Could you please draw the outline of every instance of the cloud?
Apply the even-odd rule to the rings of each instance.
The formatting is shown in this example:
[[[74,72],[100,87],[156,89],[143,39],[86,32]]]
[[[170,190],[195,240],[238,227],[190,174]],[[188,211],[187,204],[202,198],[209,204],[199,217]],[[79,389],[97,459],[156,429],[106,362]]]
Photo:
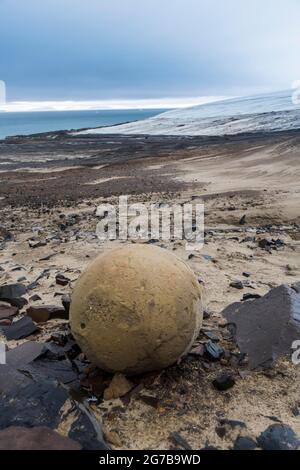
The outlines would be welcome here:
[[[1,79],[6,81],[9,100],[66,100],[158,98],[168,96],[195,96],[211,94],[237,94],[254,89],[288,88],[290,82],[300,77],[298,54],[300,5],[298,0],[255,0],[241,2],[237,0],[156,0],[58,0],[1,0],[0,7]]]

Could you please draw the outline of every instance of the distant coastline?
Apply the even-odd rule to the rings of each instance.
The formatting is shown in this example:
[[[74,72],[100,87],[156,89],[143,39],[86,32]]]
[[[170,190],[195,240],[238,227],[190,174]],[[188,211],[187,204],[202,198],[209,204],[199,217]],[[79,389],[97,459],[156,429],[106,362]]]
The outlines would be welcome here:
[[[17,112],[12,113],[0,112],[0,140],[10,136],[23,135],[27,135],[65,130],[79,129],[104,126],[108,126],[142,120],[160,114],[168,109],[128,109],[126,110],[95,110],[67,111]]]

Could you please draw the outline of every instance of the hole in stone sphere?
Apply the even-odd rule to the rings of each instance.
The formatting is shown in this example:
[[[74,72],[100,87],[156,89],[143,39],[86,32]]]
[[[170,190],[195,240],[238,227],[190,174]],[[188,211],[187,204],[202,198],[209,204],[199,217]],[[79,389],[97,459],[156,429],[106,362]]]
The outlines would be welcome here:
[[[81,323],[81,329],[85,329],[86,326],[85,323]]]

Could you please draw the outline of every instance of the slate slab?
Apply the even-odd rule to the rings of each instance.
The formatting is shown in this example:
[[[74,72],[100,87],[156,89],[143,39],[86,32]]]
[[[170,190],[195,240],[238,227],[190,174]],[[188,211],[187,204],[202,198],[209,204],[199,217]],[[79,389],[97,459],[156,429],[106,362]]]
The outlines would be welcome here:
[[[6,364],[16,368],[26,365],[30,363],[40,356],[45,348],[45,346],[41,343],[30,341],[22,344],[13,349],[7,351],[6,356]]]
[[[235,303],[225,308],[222,313],[229,323],[234,325],[234,335],[241,352],[247,354],[250,368],[270,366],[276,359],[282,355],[290,354],[293,342],[300,339],[300,289],[296,290],[299,283],[291,287],[283,285],[271,290],[271,291],[261,298],[250,302],[241,302]]]
[[[0,300],[8,301],[15,298],[21,297],[26,294],[27,291],[26,286],[20,283],[15,283],[17,284],[11,284],[0,286]]]
[[[266,429],[257,439],[259,446],[264,450],[300,450],[300,440],[292,428],[287,425],[283,424],[273,424]]]
[[[10,319],[18,314],[18,308],[16,307],[11,306],[2,304],[0,304],[0,320],[5,319]]]
[[[82,446],[77,442],[61,435],[49,428],[41,426],[32,428],[16,426],[11,426],[8,428],[0,431],[0,450],[74,450],[81,450]]]
[[[54,430],[63,422],[64,416],[61,410],[70,399],[68,391],[65,387],[59,384],[56,380],[42,376],[33,369],[30,372],[26,371],[17,370],[10,366],[6,365],[0,365],[0,431],[13,426],[29,427],[32,428],[41,426],[50,428]],[[80,443],[83,448],[87,450],[108,450],[109,448],[104,441],[100,424],[87,409],[83,404],[76,402],[72,400],[76,410],[76,416],[67,437],[75,440]]]
[[[30,306],[26,311],[26,315],[30,317],[31,319],[37,323],[42,323],[47,321],[51,319],[68,319],[68,315],[69,316],[64,307],[60,306],[52,305],[42,305],[38,306]]]
[[[19,320],[15,322],[10,326],[2,326],[0,329],[8,341],[9,340],[16,340],[20,339],[25,338],[37,331],[37,328],[31,318],[27,317],[24,317]]]

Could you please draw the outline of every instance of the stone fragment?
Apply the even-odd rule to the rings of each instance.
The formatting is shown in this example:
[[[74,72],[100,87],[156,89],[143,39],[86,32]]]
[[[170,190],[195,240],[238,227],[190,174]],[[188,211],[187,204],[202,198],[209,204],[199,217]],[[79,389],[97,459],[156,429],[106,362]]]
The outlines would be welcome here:
[[[233,325],[235,330],[234,335],[241,352],[247,354],[250,368],[255,368],[259,366],[268,366],[274,362],[279,356],[288,354],[290,353],[293,342],[300,339],[300,294],[297,290],[297,284],[291,287],[283,285],[273,289],[262,298],[249,302],[235,303],[227,307],[222,313],[229,323]]]
[[[257,439],[259,446],[264,450],[300,450],[300,439],[289,425],[281,424],[276,423],[268,427]]]
[[[16,298],[22,297],[25,293],[26,294],[27,290],[26,286],[20,283],[16,283],[18,284],[9,284],[0,286],[0,300],[6,301],[10,303],[12,303],[10,301]]]
[[[205,346],[205,353],[208,357],[211,360],[216,361],[220,359],[224,354],[224,349],[214,342],[210,340],[210,341],[207,342]]]
[[[2,304],[0,302],[0,320],[12,318],[18,314],[18,309],[19,308],[8,305]]]
[[[280,239],[260,239],[258,242],[258,246],[263,249],[268,250],[266,251],[276,250],[284,247],[285,245],[284,241]]]
[[[36,326],[33,322],[31,318],[27,317],[24,317],[19,320],[15,322],[10,326],[2,326],[1,328],[2,332],[8,341],[9,340],[16,340],[20,339],[25,338],[34,333],[38,330]]]
[[[31,367],[30,373],[17,370],[8,365],[0,366],[0,431],[11,426],[26,427],[32,428],[41,426],[56,429],[60,426],[65,417],[61,411],[66,404],[70,407],[69,394],[67,389],[59,384],[56,380],[48,378],[38,373]],[[108,450],[109,448],[104,441],[102,431],[98,421],[92,417],[88,409],[80,403],[73,401],[76,412],[76,418],[70,426],[68,423],[68,437],[80,443],[83,449],[88,450]]]
[[[71,280],[62,274],[57,274],[55,280],[56,278],[56,284],[63,286],[65,286],[69,284],[70,281]]]
[[[47,245],[47,242],[42,240],[29,240],[28,245],[29,243],[29,247],[33,249],[36,248],[42,247]]]
[[[237,281],[233,281],[230,283],[230,287],[232,287],[238,289],[243,289],[244,287],[243,282],[239,280],[235,280]]]
[[[104,398],[105,400],[109,400],[119,398],[123,396],[127,393],[133,388],[134,384],[126,379],[126,377],[122,374],[115,374],[110,384],[106,390],[105,388],[104,394]]]
[[[64,294],[66,295],[63,295],[61,300],[62,302],[62,304],[67,314],[68,315],[69,315],[71,300],[70,295],[68,294]]]
[[[49,428],[45,427],[38,427],[30,428],[18,426],[12,426],[0,431],[0,450],[74,450],[81,450],[82,448],[80,444],[68,438],[61,435]]]
[[[261,298],[261,295],[259,294],[247,293],[243,295],[242,301],[252,300]]]
[[[32,362],[42,354],[44,347],[43,343],[28,341],[6,352],[6,361],[7,365],[17,368],[23,366]]]
[[[256,441],[252,438],[248,436],[240,436],[235,441],[233,450],[254,450],[258,448],[258,445]]]
[[[7,228],[2,225],[0,225],[0,240],[3,241],[12,241],[14,240],[14,236]]]
[[[42,305],[40,306],[30,306],[26,311],[26,315],[31,318],[37,323],[40,323],[48,321],[48,320],[57,318],[60,319],[68,319],[68,316],[66,311],[63,307],[59,306],[51,305]]]
[[[226,374],[227,373],[222,373],[215,378],[212,383],[213,383],[214,388],[220,391],[225,391],[231,388],[235,385],[235,381],[232,375]]]
[[[187,442],[185,438],[183,438],[178,432],[174,432],[172,433],[171,433],[170,437],[169,437],[172,442],[177,446],[189,451],[193,450],[189,443]]]

